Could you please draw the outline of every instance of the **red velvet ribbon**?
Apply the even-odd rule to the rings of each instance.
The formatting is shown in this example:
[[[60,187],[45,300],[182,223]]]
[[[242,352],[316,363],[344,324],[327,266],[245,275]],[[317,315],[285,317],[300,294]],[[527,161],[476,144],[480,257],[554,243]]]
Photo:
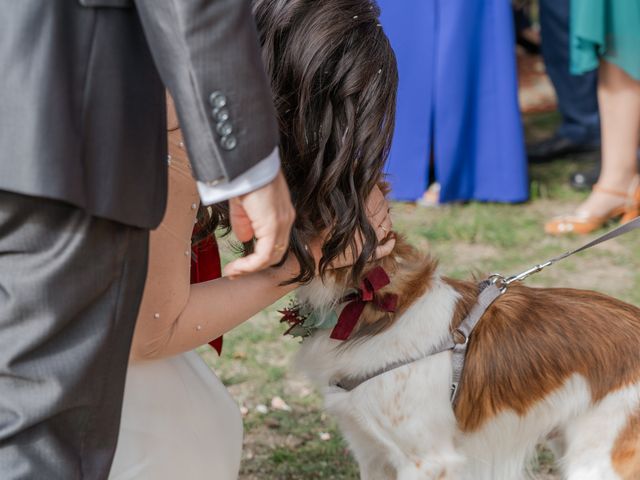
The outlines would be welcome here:
[[[196,245],[193,249],[191,260],[191,268],[190,275],[192,284],[199,283],[215,279],[221,277],[221,263],[217,243],[213,237],[208,237]],[[208,343],[221,355],[223,342],[223,338],[222,336]],[[198,230],[197,224],[193,233],[196,234]]]
[[[369,272],[363,280],[357,293],[348,296],[346,300],[350,300],[348,304],[344,307],[330,336],[332,339],[343,340],[347,340],[355,327],[367,303],[371,303],[377,308],[386,312],[395,312],[397,307],[398,295],[390,293],[386,294],[381,298],[375,293],[390,283],[390,279],[384,269],[380,265]]]

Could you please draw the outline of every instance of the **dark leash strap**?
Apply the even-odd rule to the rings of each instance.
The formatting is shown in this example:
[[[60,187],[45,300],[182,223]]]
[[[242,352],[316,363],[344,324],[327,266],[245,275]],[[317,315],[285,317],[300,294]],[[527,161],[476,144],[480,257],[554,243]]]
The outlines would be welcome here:
[[[640,227],[640,217],[637,218],[606,233],[578,248],[564,253],[515,275],[506,278],[498,274],[494,274],[479,284],[480,293],[476,302],[460,325],[440,344],[433,347],[419,357],[404,360],[400,360],[361,376],[341,378],[334,385],[346,391],[351,391],[363,383],[382,374],[446,351],[452,351],[452,368],[451,401],[454,405],[457,396],[459,384],[463,373],[467,349],[474,329],[492,303],[505,292],[510,284],[516,281],[521,281],[551,265],[559,261]]]

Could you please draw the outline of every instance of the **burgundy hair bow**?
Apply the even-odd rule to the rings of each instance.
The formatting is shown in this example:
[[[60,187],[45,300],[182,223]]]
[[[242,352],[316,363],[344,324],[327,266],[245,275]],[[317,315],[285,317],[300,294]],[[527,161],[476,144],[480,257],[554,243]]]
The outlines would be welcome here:
[[[386,294],[380,299],[376,292],[390,283],[390,279],[384,269],[380,265],[369,272],[364,278],[358,291],[346,297],[344,301],[349,301],[340,314],[338,321],[331,334],[331,339],[343,340],[347,340],[355,327],[367,303],[370,303],[379,309],[386,312],[395,312],[397,304],[398,296],[390,293]]]

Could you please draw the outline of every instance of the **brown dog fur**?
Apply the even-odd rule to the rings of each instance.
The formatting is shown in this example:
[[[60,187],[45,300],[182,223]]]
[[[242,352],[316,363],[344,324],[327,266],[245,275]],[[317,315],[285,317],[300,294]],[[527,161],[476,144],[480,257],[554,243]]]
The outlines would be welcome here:
[[[562,288],[533,288],[514,283],[487,311],[473,332],[455,411],[461,430],[473,432],[500,412],[510,409],[523,416],[535,403],[560,387],[572,374],[579,374],[586,379],[591,389],[593,403],[611,392],[640,380],[640,309],[597,292]],[[379,294],[396,293],[399,297],[397,314],[387,314],[368,304],[349,341],[362,339],[385,330],[411,305],[432,286],[437,265],[433,259],[418,252],[399,236],[394,253],[375,263],[384,267],[391,279],[391,284],[381,290]],[[459,325],[477,299],[478,287],[476,282],[443,279],[461,295],[452,322],[452,330]],[[623,437],[619,451],[628,451],[629,442]]]

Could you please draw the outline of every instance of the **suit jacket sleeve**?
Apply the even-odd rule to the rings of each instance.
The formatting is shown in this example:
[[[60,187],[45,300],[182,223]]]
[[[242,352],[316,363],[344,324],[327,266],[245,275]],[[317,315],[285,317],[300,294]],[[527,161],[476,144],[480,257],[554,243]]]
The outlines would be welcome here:
[[[256,29],[248,0],[134,0],[155,62],[164,82],[174,99],[187,150],[197,180],[214,185],[222,181],[231,181],[272,154],[278,143],[278,132],[271,90],[262,63]]]

